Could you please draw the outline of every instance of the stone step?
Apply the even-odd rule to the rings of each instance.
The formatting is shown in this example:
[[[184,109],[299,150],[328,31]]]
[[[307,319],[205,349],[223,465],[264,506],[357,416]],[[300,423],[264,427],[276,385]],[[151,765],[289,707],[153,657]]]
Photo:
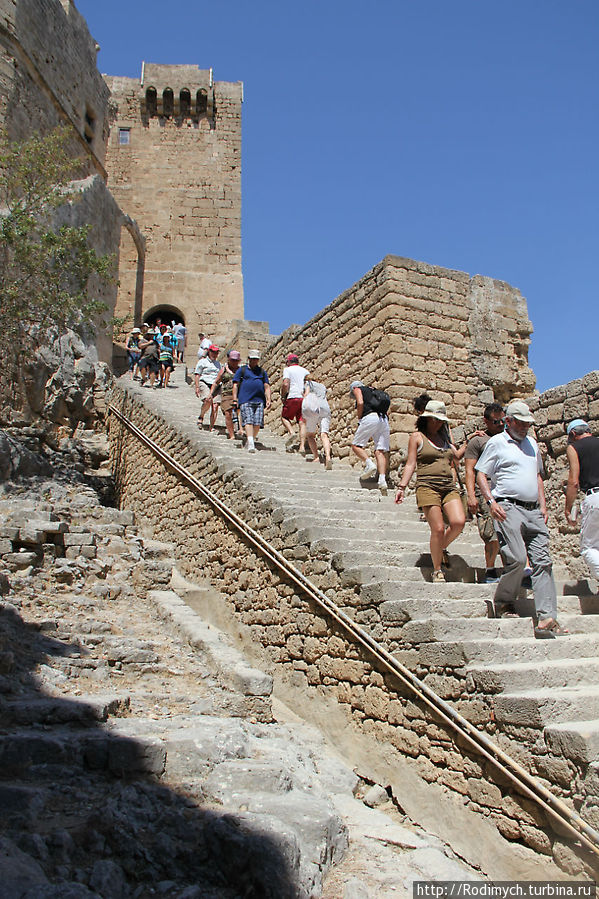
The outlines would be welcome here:
[[[418,644],[441,640],[448,641],[471,640],[475,638],[485,639],[498,638],[502,640],[530,636],[534,640],[531,619],[489,619],[479,618],[473,619],[429,618],[412,620],[406,623],[402,630],[402,640],[406,643]]]
[[[414,565],[421,556],[426,555],[430,561],[429,547],[420,540],[391,540],[383,534],[379,535],[375,533],[370,537],[358,531],[353,531],[351,535],[347,537],[334,536],[339,533],[334,528],[330,528],[331,535],[310,540],[309,528],[301,534],[313,544],[316,549],[328,549],[332,552],[381,552],[385,554],[396,555],[400,553],[405,553],[406,557],[402,559],[406,565]],[[482,544],[461,542],[454,553],[459,556],[465,552],[478,554],[476,568],[482,565],[480,554],[482,550]]]
[[[114,775],[125,777],[140,773],[160,775],[164,772],[166,755],[163,744],[157,740],[125,738],[116,738],[110,734],[96,728],[73,729],[71,720],[69,727],[52,726],[50,733],[39,733],[31,729],[17,730],[10,734],[0,736],[0,764],[4,777],[27,774],[34,766],[68,766],[71,770],[76,766],[87,766],[95,770],[107,769]]]
[[[599,719],[599,692],[595,685],[568,688],[540,688],[519,692],[497,694],[494,698],[495,720],[501,724],[508,724],[526,727],[540,727],[568,721],[579,721]]]
[[[495,590],[494,585],[454,582],[435,584],[423,581],[409,582],[403,579],[384,581],[377,580],[361,586],[360,593],[356,595],[356,604],[365,607],[371,604],[376,606],[385,601],[420,598],[445,600],[452,599],[458,600],[471,599],[491,601]]]
[[[385,564],[372,564],[359,567],[345,568],[340,571],[340,580],[343,586],[368,585],[373,583],[384,582],[406,583],[413,581],[427,583],[430,590],[441,585],[431,583],[432,573],[432,566],[427,568],[412,567],[408,568],[399,564],[395,565],[389,564],[390,560]],[[456,565],[454,569],[444,570],[445,582],[460,582],[471,584],[475,587],[486,586],[475,584],[476,576],[475,570],[467,566],[460,567]]]
[[[522,662],[469,667],[469,679],[479,692],[489,693],[524,691],[539,688],[559,689],[596,683],[599,679],[599,660],[595,657],[544,661]]]
[[[556,755],[562,755],[579,764],[588,764],[599,760],[599,720],[576,720],[548,725],[544,731],[545,740],[552,752]]]
[[[427,667],[432,666],[459,667],[479,665],[503,664],[508,657],[511,663],[530,663],[534,664],[552,660],[582,659],[599,655],[599,634],[578,635],[550,640],[535,640],[530,622],[528,635],[507,640],[499,640],[488,638],[478,640],[468,639],[452,641],[447,639],[421,645],[416,654],[410,653],[421,664]],[[399,659],[402,653],[397,653]]]
[[[4,701],[0,705],[1,717],[3,721],[20,725],[31,724],[45,724],[68,723],[84,725],[106,720],[110,717],[125,714],[130,704],[129,695],[98,694],[66,698],[59,697],[33,697]]]
[[[395,636],[386,629],[400,627],[409,620],[432,617],[451,618],[487,618],[487,603],[481,599],[464,599],[458,600],[438,598],[414,598],[386,601],[380,605],[379,612],[388,637]]]

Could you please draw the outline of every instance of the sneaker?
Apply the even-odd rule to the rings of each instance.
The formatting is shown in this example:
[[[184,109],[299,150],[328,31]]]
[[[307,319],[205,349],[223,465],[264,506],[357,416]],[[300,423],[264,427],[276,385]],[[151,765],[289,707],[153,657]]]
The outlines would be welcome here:
[[[328,460],[325,465],[325,469],[328,471],[332,470],[333,466],[332,461],[330,460]]]
[[[488,584],[495,584],[499,582],[500,576],[495,568],[491,569],[486,569],[485,575],[483,583]]]
[[[377,467],[375,463],[370,459],[368,459],[359,477],[360,481],[364,481],[369,479],[377,472]]]
[[[295,450],[296,439],[298,439],[294,436],[289,436],[285,442],[285,446],[286,452],[291,453]]]
[[[387,496],[388,494],[388,487],[386,481],[379,481],[378,484],[378,488],[382,496]]]
[[[445,583],[445,576],[441,570],[436,570],[438,571],[433,571],[432,580],[432,584],[439,583]]]
[[[254,444],[249,444],[247,448],[248,452],[250,453],[254,453],[256,452],[256,448]]]

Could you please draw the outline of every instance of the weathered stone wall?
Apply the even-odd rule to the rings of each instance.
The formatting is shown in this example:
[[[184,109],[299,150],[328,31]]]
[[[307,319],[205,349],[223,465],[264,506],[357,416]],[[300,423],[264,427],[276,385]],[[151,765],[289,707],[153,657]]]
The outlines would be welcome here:
[[[582,378],[571,381],[564,385],[557,386],[527,400],[534,412],[536,425],[536,433],[544,458],[548,478],[545,484],[554,557],[566,564],[573,578],[584,579],[589,577],[588,568],[580,558],[579,528],[568,525],[564,516],[564,495],[563,488],[568,476],[568,464],[566,454],[568,442],[566,431],[568,423],[575,418],[581,418],[588,422],[594,435],[599,437],[599,371],[591,371]]]
[[[97,45],[89,33],[85,21],[70,0],[0,0],[0,122],[6,127],[10,140],[22,140],[33,134],[47,132],[58,125],[70,126],[73,136],[73,152],[87,160],[87,174],[96,171],[102,173],[108,132],[107,109],[109,92],[96,66]]]
[[[280,675],[305,696],[334,700],[346,711],[347,727],[357,727],[380,743],[382,752],[395,751],[410,759],[420,777],[433,784],[441,784],[458,796],[465,807],[483,814],[506,838],[522,842],[559,860],[572,860],[570,849],[556,838],[539,808],[516,794],[513,785],[475,755],[405,687],[388,674],[367,651],[351,641],[344,630],[235,531],[112,415],[110,419],[111,454],[120,503],[141,515],[157,536],[168,534],[176,547],[177,564],[187,577],[208,577],[227,598],[234,618],[246,629],[251,645],[262,646]],[[274,502],[253,494],[240,474],[225,474],[208,452],[201,450],[163,419],[119,389],[113,392],[112,402],[148,435],[156,435],[160,445],[292,562],[337,605],[400,655],[403,661],[450,701],[472,722],[497,735],[488,702],[476,693],[478,686],[467,679],[463,660],[436,656],[433,642],[429,660],[415,652],[416,645],[429,638],[415,632],[407,643],[407,630],[385,621],[384,597],[377,597],[333,566],[331,554],[325,548],[312,549],[308,535],[289,524]],[[546,750],[534,757],[528,738],[538,740],[539,732],[533,727],[506,727],[497,741],[548,781],[557,793],[570,801],[581,773],[565,761],[547,756]]]
[[[479,415],[485,403],[528,394],[534,386],[534,376],[528,365],[527,354],[531,329],[525,302],[519,291],[506,283],[388,255],[381,263],[305,325],[283,333],[262,358],[273,386],[279,384],[287,352],[294,351],[316,380],[326,383],[333,416],[331,436],[335,455],[347,456],[356,425],[354,405],[349,395],[349,385],[355,378],[388,391],[393,399],[390,413],[392,465],[399,464],[399,450],[407,445],[408,436],[414,426],[413,399],[424,391],[445,402],[454,425]],[[276,428],[282,405],[275,389],[273,408],[267,418],[269,425]]]
[[[193,66],[169,66],[144,64],[143,80],[119,77],[106,77],[112,96],[113,109],[107,159],[109,184],[122,209],[137,221],[148,242],[143,307],[135,316],[135,252],[125,236],[122,248],[117,314],[139,318],[159,309],[167,321],[169,309],[183,317],[188,328],[188,356],[195,356],[200,330],[222,345],[233,331],[233,320],[243,319],[243,286],[241,264],[241,120],[242,84],[212,81],[212,72]],[[163,97],[167,90],[173,91],[172,109]],[[148,90],[156,92],[156,107],[148,99]],[[129,142],[120,144],[124,132]]]
[[[108,130],[108,89],[96,67],[97,48],[84,20],[70,0],[0,0],[0,123],[11,140],[22,141],[34,135],[45,134],[60,125],[67,127],[68,151],[81,163],[79,171],[83,179],[72,184],[72,193],[56,214],[57,223],[73,226],[91,225],[89,243],[100,254],[117,254],[123,215],[105,184],[104,160]],[[23,383],[7,382],[6,372],[0,388],[2,421],[16,425],[29,423],[51,407],[56,411],[55,400],[59,385],[64,394],[60,405],[65,411],[57,417],[60,424],[76,427],[77,409],[81,410],[81,368],[86,368],[84,389],[94,393],[93,380],[97,362],[110,362],[112,358],[112,317],[116,300],[116,266],[114,283],[102,284],[95,280],[89,284],[90,293],[106,302],[107,314],[97,321],[95,333],[88,329],[80,334],[86,344],[73,357],[68,351],[64,357],[52,347],[45,348],[23,374]],[[86,408],[85,419],[93,420],[93,410]],[[100,382],[105,383],[105,370],[100,366]]]

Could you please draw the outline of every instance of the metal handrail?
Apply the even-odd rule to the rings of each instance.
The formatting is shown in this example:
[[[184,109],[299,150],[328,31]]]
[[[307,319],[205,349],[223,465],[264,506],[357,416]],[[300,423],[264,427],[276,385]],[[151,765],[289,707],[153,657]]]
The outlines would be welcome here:
[[[313,600],[390,673],[396,677],[416,696],[479,754],[489,761],[524,794],[538,805],[590,851],[599,857],[599,832],[541,784],[510,756],[506,753],[403,665],[334,603],[298,569],[239,516],[111,403],[107,408],[157,456],[199,493],[237,530],[306,594]]]

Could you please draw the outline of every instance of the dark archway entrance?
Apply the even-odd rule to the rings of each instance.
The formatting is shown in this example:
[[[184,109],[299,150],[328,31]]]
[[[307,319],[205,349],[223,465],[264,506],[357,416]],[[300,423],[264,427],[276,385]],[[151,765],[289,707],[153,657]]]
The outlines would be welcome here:
[[[183,314],[175,307],[167,305],[156,306],[147,311],[143,318],[143,322],[153,327],[161,323],[171,327],[172,323],[185,325],[185,319]]]

